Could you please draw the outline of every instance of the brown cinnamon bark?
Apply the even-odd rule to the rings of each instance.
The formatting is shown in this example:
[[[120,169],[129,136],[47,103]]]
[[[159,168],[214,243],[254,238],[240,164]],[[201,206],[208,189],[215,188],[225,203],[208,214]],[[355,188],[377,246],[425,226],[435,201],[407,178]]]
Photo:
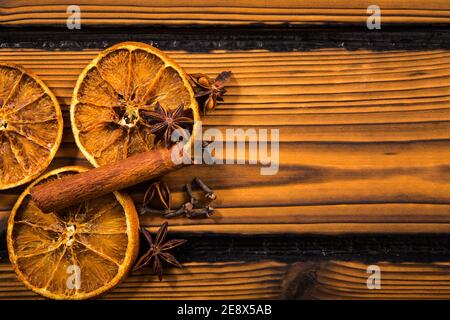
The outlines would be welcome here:
[[[163,149],[158,149],[139,154],[120,161],[93,169],[74,175],[51,181],[35,187],[30,190],[31,197],[39,208],[45,213],[56,211],[83,201],[95,198],[139,183],[148,180],[161,176],[178,167],[171,159],[171,150]]]

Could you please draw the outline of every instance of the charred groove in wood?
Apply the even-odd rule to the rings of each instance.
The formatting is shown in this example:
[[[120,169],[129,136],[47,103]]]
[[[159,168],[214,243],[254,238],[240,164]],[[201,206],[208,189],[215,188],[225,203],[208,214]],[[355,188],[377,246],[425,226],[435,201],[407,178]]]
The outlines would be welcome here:
[[[38,27],[31,29],[0,27],[0,48],[29,48],[51,50],[67,50],[100,49],[105,48],[122,41],[140,41],[149,43],[164,50],[184,50],[192,52],[207,52],[220,49],[239,50],[265,49],[275,52],[282,52],[300,50],[304,51],[325,48],[344,48],[350,50],[364,49],[377,50],[423,50],[450,49],[450,28],[441,26],[426,28],[402,25],[401,27],[385,27],[381,30],[372,31],[356,26],[323,27],[319,28],[288,28],[284,29],[276,28],[201,28],[127,28],[123,31],[113,28],[86,28],[75,31],[64,31],[63,29]]]
[[[243,261],[252,262],[264,260],[272,260],[282,262],[318,262],[331,260],[352,261],[358,261],[369,263],[383,261],[396,263],[405,262],[439,262],[450,261],[450,235],[372,235],[356,236],[352,235],[334,236],[325,236],[315,235],[305,236],[287,235],[283,236],[261,235],[205,235],[169,233],[168,239],[185,239],[189,241],[182,247],[178,248],[173,251],[178,260],[182,262],[222,262]],[[0,262],[8,259],[5,241],[0,241]],[[141,243],[141,249],[145,250],[147,244]],[[5,234],[0,234],[3,239]]]
[[[172,251],[180,262],[222,262],[243,261],[252,262],[266,260],[272,260],[282,262],[318,262],[331,260],[352,261],[358,261],[369,263],[383,261],[396,263],[403,262],[439,262],[450,261],[450,235],[406,235],[340,236],[263,236],[259,235],[255,236],[242,235],[238,236],[230,236],[202,235],[169,233],[168,239],[187,239],[188,243]],[[0,244],[0,262],[8,259],[6,249],[6,245],[3,240]],[[145,250],[146,246],[143,242],[141,249]]]
[[[168,238],[183,238],[189,241],[181,248],[174,250],[175,255],[183,262],[194,262],[198,261],[209,262],[248,261],[273,260],[283,262],[294,262],[301,261],[305,262],[333,260],[372,262],[382,261],[395,262],[419,262],[450,261],[450,235],[388,235],[366,236],[263,236],[242,236],[191,235],[171,233]],[[0,261],[7,259],[6,245],[3,241],[0,245]]]
[[[413,235],[345,236],[252,236],[243,235],[238,237],[220,236],[205,236],[178,234],[174,234],[169,237],[187,239],[188,243],[176,253],[181,261],[209,261],[214,262],[237,261],[257,261],[265,259],[285,262],[306,261],[320,261],[332,259],[345,260],[358,260],[366,262],[389,261],[393,262],[450,261],[450,235]]]

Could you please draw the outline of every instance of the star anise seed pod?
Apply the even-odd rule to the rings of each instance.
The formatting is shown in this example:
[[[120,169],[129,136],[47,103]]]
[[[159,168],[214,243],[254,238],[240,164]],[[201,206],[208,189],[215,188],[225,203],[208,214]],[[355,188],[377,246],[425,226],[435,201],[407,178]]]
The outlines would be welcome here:
[[[165,222],[158,231],[154,242],[149,231],[143,227],[141,227],[141,231],[149,245],[149,249],[138,261],[132,270],[134,271],[138,270],[148,265],[153,260],[153,268],[160,281],[162,281],[163,271],[162,262],[165,262],[177,267],[182,268],[182,266],[175,258],[172,254],[168,252],[170,250],[183,244],[187,242],[186,240],[171,240],[164,242],[167,234],[168,228],[168,224],[169,223]]]
[[[195,92],[196,92],[195,96],[198,100],[201,106],[203,114],[206,114],[207,111],[215,108],[217,104],[217,101],[223,101],[223,96],[226,92],[225,86],[229,81],[231,77],[231,72],[229,71],[222,72],[213,80],[206,75],[201,73],[192,74],[190,75],[191,81],[194,85]]]
[[[191,117],[187,116],[186,112],[184,110],[184,105],[182,104],[175,109],[167,109],[163,107],[157,102],[153,111],[148,110],[142,111],[143,115],[151,127],[151,132],[155,134],[157,142],[164,141],[165,146],[169,148],[172,143],[171,136],[174,131],[178,129],[189,129],[189,127],[193,125],[194,121]]]
[[[144,195],[143,202],[143,209],[141,214],[147,212],[151,212],[154,206],[159,206],[166,211],[170,211],[172,206],[172,199],[170,189],[168,185],[163,181],[158,181],[151,184]],[[160,207],[155,209],[161,209]]]

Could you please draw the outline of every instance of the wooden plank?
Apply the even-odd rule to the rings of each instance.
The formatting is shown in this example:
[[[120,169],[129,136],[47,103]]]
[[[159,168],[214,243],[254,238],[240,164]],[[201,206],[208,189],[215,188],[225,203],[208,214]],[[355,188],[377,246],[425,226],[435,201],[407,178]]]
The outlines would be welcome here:
[[[321,299],[448,299],[450,293],[448,272],[449,270],[449,263],[444,263],[418,264],[412,263],[408,264],[374,263],[381,269],[381,289],[377,290],[369,290],[366,283],[368,275],[367,270],[368,265],[356,262],[344,262],[335,261],[322,265],[317,274],[317,283],[310,292],[310,296]]]
[[[218,192],[217,213],[211,219],[201,220],[176,219],[171,221],[174,230],[182,232],[241,233],[322,233],[326,234],[357,233],[450,233],[449,160],[446,155],[450,152],[450,53],[444,50],[375,52],[364,50],[323,49],[306,52],[269,52],[262,50],[234,51],[216,51],[209,53],[167,52],[189,72],[204,71],[211,75],[223,70],[233,70],[233,77],[224,103],[204,119],[204,128],[280,128],[280,170],[276,176],[260,176],[260,166],[240,165],[193,166],[170,174],[165,178],[173,189],[175,206],[183,202],[182,186],[195,176],[200,176]],[[57,95],[63,109],[65,120],[64,141],[51,168],[72,164],[88,165],[74,144],[67,115],[70,98],[77,76],[85,65],[97,54],[99,50],[69,51],[56,51],[1,49],[0,60],[19,63],[36,72]],[[0,192],[0,220],[4,222],[21,188]],[[161,218],[143,216],[140,223],[150,226],[161,224]],[[144,185],[130,189],[137,204],[142,199]]]
[[[225,0],[211,2],[204,0],[176,0],[168,2],[164,0],[145,2],[134,0],[121,1],[115,0],[81,0],[76,3],[81,7],[82,17],[82,25],[108,26],[115,25],[225,25],[229,26],[238,25],[298,25],[350,23],[366,25],[368,7],[374,4],[371,0],[357,0],[350,2],[343,0],[317,0],[313,3],[305,0],[283,0],[271,1],[243,0],[230,2]],[[66,27],[67,7],[74,3],[64,0],[4,0],[0,5],[0,21],[1,25],[24,26],[49,25]],[[423,24],[436,23],[450,23],[450,4],[444,0],[433,1],[415,0],[380,0],[375,3],[382,9],[382,24],[399,23],[419,23]]]
[[[378,262],[371,264],[352,261],[335,261],[283,263],[272,261],[262,262],[240,262],[206,263],[196,262],[186,263],[183,269],[168,269],[163,281],[159,282],[149,269],[131,274],[123,283],[102,298],[107,299],[279,299],[404,299],[431,299],[435,298],[446,299],[450,298],[450,262],[420,263],[400,263]],[[9,264],[3,261],[0,265],[0,299],[42,299],[19,282]],[[370,290],[367,286],[367,269],[369,265],[377,265],[381,271],[381,289]]]
[[[283,275],[285,268],[285,264],[274,262],[266,262],[246,264],[242,263],[216,263],[210,264],[196,262],[198,263],[187,263],[183,269],[169,269],[165,275],[162,283],[147,269],[131,274],[125,281],[106,296],[107,299],[225,299],[272,299],[279,295],[281,289],[279,280]],[[40,297],[29,290],[17,280],[14,273],[9,264],[4,263],[0,265],[0,299],[35,299]]]

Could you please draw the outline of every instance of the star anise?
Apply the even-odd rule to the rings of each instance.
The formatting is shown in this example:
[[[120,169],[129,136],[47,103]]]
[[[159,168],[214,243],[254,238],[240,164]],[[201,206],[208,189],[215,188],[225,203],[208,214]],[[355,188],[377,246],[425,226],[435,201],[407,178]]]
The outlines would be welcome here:
[[[160,181],[156,182],[152,183],[145,193],[143,200],[143,202],[141,214],[148,213],[146,212],[153,213],[158,213],[161,211],[158,209],[162,209],[165,211],[170,211],[172,206],[172,199],[170,189],[166,182]]]
[[[154,271],[157,275],[160,281],[162,280],[163,272],[162,261],[168,263],[177,267],[182,268],[182,266],[175,258],[172,254],[168,252],[170,250],[183,244],[187,242],[186,240],[171,240],[164,242],[167,234],[168,228],[168,224],[169,223],[165,222],[158,231],[154,242],[149,231],[141,226],[141,231],[143,234],[149,245],[149,249],[138,261],[135,266],[133,270],[134,271],[138,270],[146,266],[153,260],[153,267]]]
[[[203,114],[206,114],[206,111],[214,109],[217,105],[217,101],[223,101],[223,96],[226,92],[225,85],[229,82],[231,75],[231,71],[222,72],[213,80],[206,75],[201,73],[191,74],[190,76],[191,80],[194,84],[195,96],[200,104],[202,109]]]
[[[142,112],[147,121],[151,128],[151,132],[155,134],[157,142],[164,141],[165,146],[169,148],[172,143],[171,136],[174,131],[178,129],[190,129],[194,122],[192,118],[188,116],[186,111],[184,111],[184,105],[182,104],[175,109],[167,109],[163,107],[157,102],[153,111],[147,110]]]

